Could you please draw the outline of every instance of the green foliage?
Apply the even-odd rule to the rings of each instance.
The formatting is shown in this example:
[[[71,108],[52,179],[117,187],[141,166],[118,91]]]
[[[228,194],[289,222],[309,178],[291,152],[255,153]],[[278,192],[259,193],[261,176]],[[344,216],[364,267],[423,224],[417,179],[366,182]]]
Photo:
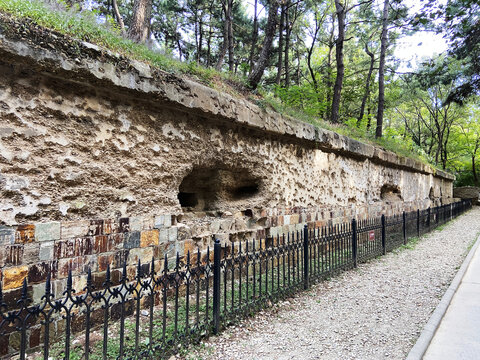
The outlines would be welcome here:
[[[471,168],[472,142],[455,126],[466,114],[457,107],[452,107],[444,133],[448,137],[435,135],[433,119],[444,111],[445,97],[432,96],[440,90],[445,94],[463,65],[445,58],[427,61],[417,74],[403,77],[387,76],[387,88],[385,106],[384,137],[379,140],[374,139],[377,84],[376,77],[380,40],[379,36],[381,9],[378,4],[365,4],[350,12],[347,30],[352,39],[344,44],[345,76],[341,98],[340,117],[343,123],[333,125],[328,122],[335,74],[335,48],[331,30],[336,8],[331,4],[307,1],[298,3],[290,2],[289,12],[290,50],[282,55],[289,55],[288,83],[284,65],[280,85],[274,85],[276,61],[279,49],[273,49],[265,80],[257,94],[251,94],[250,99],[266,111],[274,110],[292,117],[386,149],[403,156],[413,157],[420,161],[434,163],[456,172],[460,183],[471,183]],[[250,49],[257,50],[261,45],[265,19],[260,17],[258,38],[255,47],[252,43],[252,19],[242,2],[235,0],[233,9],[234,27],[234,72],[213,70],[220,56],[223,40],[224,13],[220,2],[179,0],[162,0],[153,2],[152,27],[156,50],[125,39],[112,16],[111,1],[99,0],[89,4],[94,8],[81,11],[80,6],[68,7],[63,0],[29,0],[0,0],[0,11],[20,19],[27,18],[40,25],[83,41],[91,42],[132,59],[136,59],[168,72],[189,76],[207,85],[235,95],[244,89],[246,75],[250,70]],[[127,27],[133,11],[131,1],[118,0],[121,15]],[[449,3],[448,13],[467,14],[465,4],[469,0],[456,0]],[[391,11],[392,21],[408,20],[407,11],[395,2],[396,11]],[[318,30],[317,42],[312,49],[311,63],[307,64],[308,44],[305,40],[313,35]],[[375,58],[369,91],[365,87],[371,60],[369,53],[373,53]],[[390,52],[392,57],[398,32],[390,32]],[[419,14],[411,23],[420,27],[425,14]],[[223,62],[225,71],[228,53]],[[365,107],[360,111],[365,97]],[[77,1],[85,6],[86,2]]]
[[[106,22],[100,24],[99,17],[99,12],[95,10],[89,11],[79,11],[75,8],[69,8],[60,2],[55,6],[50,6],[39,0],[0,0],[0,11],[11,15],[19,19],[27,18],[42,26],[73,37],[80,40],[90,42],[106,48],[132,59],[144,61],[164,71],[181,74],[188,74],[195,77],[200,81],[210,86],[214,85],[214,78],[227,79],[231,82],[235,82],[242,86],[243,81],[230,75],[226,76],[210,68],[203,67],[194,62],[181,62],[167,55],[151,50],[145,45],[135,43],[121,36],[120,30],[110,16],[106,16]]]

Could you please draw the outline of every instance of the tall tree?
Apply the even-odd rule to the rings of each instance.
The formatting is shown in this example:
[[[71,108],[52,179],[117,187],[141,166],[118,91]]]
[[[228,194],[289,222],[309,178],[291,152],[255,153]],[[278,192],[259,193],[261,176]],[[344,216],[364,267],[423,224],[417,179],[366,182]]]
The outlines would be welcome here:
[[[269,60],[270,60],[272,43],[275,36],[276,27],[278,18],[278,12],[279,4],[277,0],[269,0],[268,18],[266,26],[265,35],[262,48],[255,66],[249,75],[247,81],[250,88],[256,89],[263,75],[265,69]]]
[[[385,100],[385,61],[388,43],[388,24],[389,0],[384,0],[383,14],[382,21],[381,45],[380,49],[379,70],[379,84],[378,103],[376,123],[376,130],[375,134],[376,138],[382,137],[383,125],[384,110]]]
[[[345,5],[339,0],[335,0],[336,15],[337,19],[338,27],[338,33],[337,37],[335,41],[336,51],[336,78],[333,92],[333,96],[331,114],[330,120],[334,123],[339,123],[339,115],[340,101],[344,75],[345,69],[343,51],[344,47],[345,35],[345,23],[347,10]]]
[[[128,37],[132,40],[138,43],[145,43],[149,36],[150,30],[150,25],[152,6],[152,0],[135,0],[133,7],[133,15],[128,31]]]
[[[282,57],[283,53],[283,44],[284,36],[283,32],[284,32],[285,17],[286,7],[285,3],[282,3],[281,8],[281,12],[279,26],[279,31],[278,54],[277,71],[276,80],[276,84],[279,85],[281,81],[281,79],[283,63]]]
[[[258,0],[254,0],[254,19],[252,33],[252,39],[249,58],[249,64],[250,70],[252,70],[254,65],[254,56],[258,38],[258,13],[257,9],[258,5]]]
[[[119,8],[117,2],[117,0],[112,0],[112,7],[114,15],[114,17],[119,26],[122,33],[123,34],[125,34],[125,27],[122,16],[120,13]]]

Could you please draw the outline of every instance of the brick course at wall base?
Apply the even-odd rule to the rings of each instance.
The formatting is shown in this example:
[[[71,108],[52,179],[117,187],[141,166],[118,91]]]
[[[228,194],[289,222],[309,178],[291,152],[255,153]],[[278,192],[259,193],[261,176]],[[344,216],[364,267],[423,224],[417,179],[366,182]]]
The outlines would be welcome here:
[[[402,202],[375,205],[358,208],[302,208],[250,210],[247,217],[242,212],[234,214],[227,212],[217,217],[202,216],[186,223],[178,222],[183,215],[173,215],[165,214],[158,216],[86,220],[29,224],[15,227],[0,226],[0,233],[4,234],[0,251],[0,265],[3,288],[6,292],[21,288],[24,278],[34,289],[43,289],[47,274],[51,274],[56,296],[60,296],[64,289],[68,272],[72,271],[75,288],[81,289],[89,268],[94,276],[101,278],[110,264],[112,272],[118,275],[126,261],[130,273],[134,275],[139,261],[146,265],[154,258],[158,260],[157,264],[160,269],[165,256],[174,262],[177,252],[181,258],[189,252],[193,255],[199,249],[204,254],[215,238],[220,239],[223,247],[228,247],[233,243],[255,239],[263,239],[302,230],[305,224],[316,228],[350,221],[354,217],[360,219],[377,217],[383,214],[388,216],[415,209],[419,206],[425,208],[430,205],[430,200],[419,203],[409,204]]]

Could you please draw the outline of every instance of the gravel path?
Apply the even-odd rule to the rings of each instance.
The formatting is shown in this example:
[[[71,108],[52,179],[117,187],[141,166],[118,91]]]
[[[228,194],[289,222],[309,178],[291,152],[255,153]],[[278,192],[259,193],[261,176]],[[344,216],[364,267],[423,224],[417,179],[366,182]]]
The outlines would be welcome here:
[[[425,235],[413,249],[399,250],[365,264],[361,264],[356,270],[347,271],[332,279],[313,286],[308,292],[304,292],[226,330],[216,337],[212,337],[187,355],[186,359],[336,359],[404,359],[449,285],[480,230],[480,208],[476,208],[446,225],[442,230]]]

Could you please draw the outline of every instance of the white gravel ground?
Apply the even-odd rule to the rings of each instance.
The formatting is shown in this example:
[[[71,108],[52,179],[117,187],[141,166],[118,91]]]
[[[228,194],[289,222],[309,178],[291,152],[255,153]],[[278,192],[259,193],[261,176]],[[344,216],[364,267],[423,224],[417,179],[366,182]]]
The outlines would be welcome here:
[[[345,272],[336,277],[313,286],[309,291],[303,293],[222,332],[219,336],[211,338],[195,349],[191,349],[186,359],[336,359],[404,359],[449,285],[480,230],[480,208],[476,208],[447,224],[442,230],[425,235],[414,248],[395,251],[368,263],[359,265],[358,269]]]

